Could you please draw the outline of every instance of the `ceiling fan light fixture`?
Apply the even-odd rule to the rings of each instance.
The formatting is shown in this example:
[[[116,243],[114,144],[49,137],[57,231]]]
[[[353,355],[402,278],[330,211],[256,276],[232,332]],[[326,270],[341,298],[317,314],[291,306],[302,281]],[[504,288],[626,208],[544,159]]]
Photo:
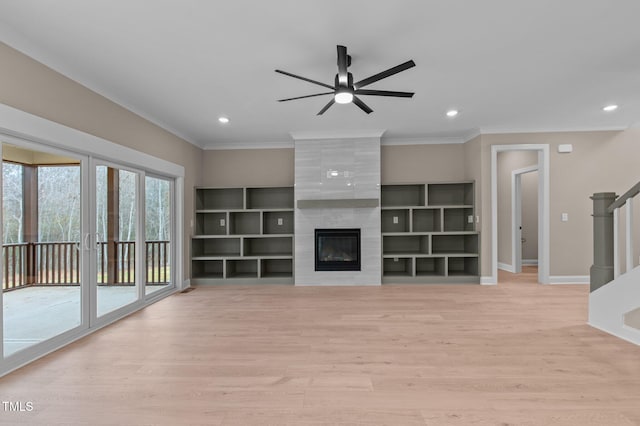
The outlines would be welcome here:
[[[334,98],[336,103],[343,104],[347,104],[352,102],[353,100],[353,93],[347,89],[345,89],[337,91]]]

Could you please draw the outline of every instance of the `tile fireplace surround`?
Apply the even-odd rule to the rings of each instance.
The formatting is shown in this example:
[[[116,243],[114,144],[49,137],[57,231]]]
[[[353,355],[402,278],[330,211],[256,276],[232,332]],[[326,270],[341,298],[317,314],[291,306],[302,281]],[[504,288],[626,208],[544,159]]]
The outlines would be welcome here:
[[[381,252],[380,189],[380,140],[382,131],[370,134],[337,137],[317,134],[293,134],[295,147],[295,285],[381,285]],[[315,271],[314,232],[320,228],[357,228],[361,230],[361,271]]]

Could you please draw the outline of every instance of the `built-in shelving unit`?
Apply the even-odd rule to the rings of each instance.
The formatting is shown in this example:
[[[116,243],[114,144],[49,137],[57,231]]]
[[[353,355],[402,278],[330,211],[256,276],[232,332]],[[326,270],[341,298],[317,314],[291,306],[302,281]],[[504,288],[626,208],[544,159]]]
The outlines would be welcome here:
[[[293,284],[293,258],[294,204],[293,187],[253,187],[251,188],[195,188],[195,233],[192,239],[192,284],[274,283]]]
[[[382,185],[381,190],[381,221],[383,244],[383,283],[479,283],[479,234],[475,229],[474,196],[474,182],[456,182],[454,183],[434,183],[399,185]]]

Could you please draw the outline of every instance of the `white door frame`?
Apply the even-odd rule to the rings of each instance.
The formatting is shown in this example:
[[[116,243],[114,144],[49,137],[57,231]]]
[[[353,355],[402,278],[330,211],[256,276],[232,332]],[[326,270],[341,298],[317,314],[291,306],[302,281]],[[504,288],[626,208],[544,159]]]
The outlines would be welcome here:
[[[550,242],[550,225],[549,220],[550,214],[549,197],[550,187],[549,174],[550,148],[548,144],[514,144],[510,145],[491,145],[491,199],[492,229],[491,235],[492,261],[492,274],[486,282],[497,285],[498,269],[498,232],[497,173],[498,153],[512,151],[536,151],[538,155],[538,166],[539,170],[538,183],[538,204],[540,213],[538,219],[539,228],[538,233],[539,244],[538,249],[539,266],[538,271],[538,281],[542,284],[549,284]]]
[[[522,175],[538,171],[538,165],[533,165],[528,167],[523,168],[512,171],[511,182],[511,197],[512,203],[511,207],[512,215],[512,268],[514,273],[522,273],[522,232],[521,228],[522,220]],[[538,206],[539,211],[541,206]],[[540,210],[537,214],[540,215]]]

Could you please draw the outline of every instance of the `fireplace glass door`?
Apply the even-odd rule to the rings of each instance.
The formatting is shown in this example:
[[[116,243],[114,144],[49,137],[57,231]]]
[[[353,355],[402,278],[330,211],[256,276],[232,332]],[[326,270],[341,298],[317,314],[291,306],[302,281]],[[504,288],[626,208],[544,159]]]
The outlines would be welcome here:
[[[315,229],[315,271],[361,271],[360,229]]]

